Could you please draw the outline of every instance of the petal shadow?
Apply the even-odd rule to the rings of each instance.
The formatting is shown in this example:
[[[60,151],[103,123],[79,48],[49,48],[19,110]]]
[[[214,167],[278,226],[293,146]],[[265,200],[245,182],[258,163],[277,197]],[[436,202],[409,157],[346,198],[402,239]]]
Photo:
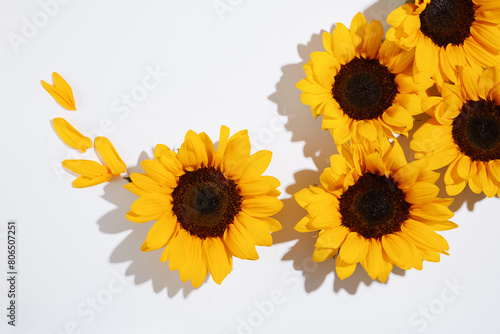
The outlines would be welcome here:
[[[99,230],[108,234],[115,234],[129,232],[120,244],[116,246],[110,257],[110,263],[118,263],[131,262],[126,271],[126,276],[134,276],[134,283],[137,285],[143,284],[151,280],[154,292],[159,293],[166,288],[168,297],[173,297],[182,290],[185,299],[194,289],[190,282],[182,282],[177,271],[170,270],[167,263],[160,262],[160,258],[162,249],[150,252],[142,252],[141,247],[153,222],[148,222],[140,224],[129,221],[125,218],[132,204],[138,197],[122,187],[128,182],[124,179],[120,182],[109,183],[104,187],[105,192],[102,197],[106,200],[116,205],[116,209],[108,213],[98,220]],[[140,166],[140,162],[150,158],[145,152],[142,152],[135,167],[128,168],[128,173],[137,172],[145,173]]]

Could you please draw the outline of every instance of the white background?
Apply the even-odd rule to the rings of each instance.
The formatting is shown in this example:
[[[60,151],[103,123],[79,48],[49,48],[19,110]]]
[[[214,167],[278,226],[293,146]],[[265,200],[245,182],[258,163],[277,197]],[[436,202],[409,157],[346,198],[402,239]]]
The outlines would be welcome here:
[[[7,278],[0,279],[0,333],[314,333],[499,333],[498,312],[500,262],[497,247],[499,238],[498,211],[499,200],[465,192],[452,204],[458,229],[441,233],[449,240],[451,256],[442,257],[441,263],[425,263],[423,271],[394,270],[386,284],[371,280],[359,265],[353,276],[341,282],[334,273],[332,259],[319,264],[310,261],[316,236],[294,232],[293,227],[306,213],[291,198],[291,194],[319,180],[320,171],[327,167],[329,155],[336,152],[330,135],[321,131],[320,120],[313,120],[308,106],[301,105],[295,83],[305,76],[302,67],[312,51],[322,51],[321,34],[340,22],[347,25],[359,10],[369,19],[384,19],[402,0],[299,1],[197,0],[175,1],[146,0],[70,1],[41,0],[47,9],[37,1],[2,0],[0,7],[0,96],[1,120],[0,277],[6,277],[6,229],[9,218],[18,221],[18,244],[17,327],[7,326]],[[269,149],[275,153],[267,174],[280,178],[284,209],[277,216],[284,228],[273,236],[275,243],[271,248],[259,247],[259,261],[235,260],[233,270],[220,287],[210,277],[196,290],[159,261],[161,250],[148,253],[139,250],[152,223],[136,224],[125,220],[125,214],[136,197],[122,188],[123,180],[86,189],[74,189],[71,185],[74,176],[61,169],[61,161],[68,158],[96,159],[92,149],[82,156],[65,146],[51,128],[51,119],[62,116],[88,136],[104,134],[111,140],[128,166],[128,172],[141,171],[138,162],[151,156],[154,145],[161,142],[178,149],[187,130],[205,131],[217,142],[220,124],[228,125],[233,132],[248,128],[254,149]],[[39,80],[50,82],[53,71],[58,72],[73,86],[78,112],[63,110],[43,89]],[[134,93],[136,99],[130,108],[120,99]],[[153,80],[150,71],[169,72]],[[141,88],[144,80],[156,88],[148,90]],[[224,12],[217,11],[215,5],[226,6]]]

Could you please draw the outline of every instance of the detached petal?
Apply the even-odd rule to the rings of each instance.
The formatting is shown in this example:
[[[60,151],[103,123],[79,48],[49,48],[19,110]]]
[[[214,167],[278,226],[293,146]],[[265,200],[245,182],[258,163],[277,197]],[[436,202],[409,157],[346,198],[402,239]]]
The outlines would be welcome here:
[[[97,150],[111,170],[112,174],[118,176],[126,171],[126,165],[116,151],[114,147],[109,140],[105,137],[95,137],[95,146]]]
[[[68,83],[58,74],[55,71],[53,74],[53,79],[54,85],[51,85],[41,80],[42,85],[45,89],[60,105],[69,110],[76,110],[76,108],[72,90]]]
[[[104,166],[95,161],[79,159],[72,160],[65,160],[61,163],[64,167],[76,173],[89,178],[93,178],[107,173],[108,169]]]
[[[93,186],[101,183],[109,181],[112,175],[110,170],[105,166],[103,166],[97,162],[88,160],[65,160],[61,163],[64,167],[72,171],[81,175],[81,176],[74,180],[73,185],[76,188],[81,188]]]
[[[84,136],[63,118],[54,118],[53,121],[53,125],[56,131],[59,136],[66,144],[72,148],[80,150],[83,153],[85,153],[87,149],[92,147],[92,142],[90,138]]]

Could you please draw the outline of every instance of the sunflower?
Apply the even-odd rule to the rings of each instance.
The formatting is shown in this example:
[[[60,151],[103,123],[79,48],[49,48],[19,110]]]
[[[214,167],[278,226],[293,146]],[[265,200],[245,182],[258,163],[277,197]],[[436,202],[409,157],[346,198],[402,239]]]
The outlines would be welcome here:
[[[386,35],[387,39],[398,43],[398,45],[408,50],[415,49],[415,61],[413,66],[415,81],[425,80],[432,75],[439,86],[444,82],[456,82],[459,66],[468,66],[479,65],[483,68],[500,64],[500,2],[496,0],[420,0],[413,3],[408,3],[401,6],[389,14],[387,21],[391,26]]]
[[[388,142],[377,149],[371,143],[339,146],[341,154],[333,155],[330,159],[331,167],[325,169],[320,178],[321,185],[303,189],[294,195],[296,201],[309,212],[294,228],[300,232],[320,230],[313,255],[313,261],[321,262],[336,255],[336,270],[340,280],[349,277],[354,271],[359,261],[371,278],[385,282],[394,265],[406,270],[413,268],[422,269],[422,260],[438,262],[441,254],[447,254],[448,245],[445,239],[435,232],[455,228],[457,225],[447,220],[454,215],[447,207],[454,200],[437,198],[439,189],[434,183],[440,174],[424,169],[423,161],[407,163],[400,145],[396,141],[393,147]]]
[[[302,91],[301,102],[311,106],[314,118],[323,115],[322,129],[330,129],[334,139],[339,145],[349,140],[356,141],[366,140],[373,141],[379,138],[394,138],[393,132],[406,135],[413,125],[413,115],[421,114],[421,94],[433,84],[430,79],[417,85],[413,82],[410,64],[414,57],[414,51],[404,51],[391,42],[386,41],[382,42],[384,31],[380,21],[372,21],[368,24],[360,12],[352,19],[350,30],[339,22],[332,34],[325,32],[323,36],[323,42],[326,52],[312,52],[310,61],[304,65],[306,77],[295,85]]]
[[[429,169],[437,169],[448,165],[444,179],[448,195],[456,195],[462,191],[468,183],[472,191],[476,193],[484,192],[486,196],[491,197],[500,192],[500,68],[492,67],[485,70],[478,68],[463,67],[458,73],[458,85],[443,84],[443,97],[431,97],[424,101],[423,105],[427,113],[433,117],[420,127],[414,135],[411,145],[417,159],[429,158]]]
[[[277,196],[281,193],[276,189],[281,183],[274,177],[261,175],[269,165],[272,153],[264,150],[251,155],[249,138],[246,129],[229,137],[229,128],[222,126],[217,151],[208,135],[202,133],[188,132],[177,154],[161,143],[156,146],[154,160],[145,160],[141,164],[146,173],[132,173],[130,177],[132,181],[124,187],[141,197],[132,204],[127,219],[139,223],[155,220],[142,247],[142,251],[150,251],[166,247],[161,256],[161,262],[168,260],[170,269],[179,271],[180,277],[184,282],[190,279],[194,287],[200,286],[209,271],[216,283],[220,284],[232,269],[232,255],[244,259],[257,260],[258,256],[254,245],[270,246],[272,242],[271,231],[279,231],[282,227],[275,219],[268,217],[277,213],[284,206]]]

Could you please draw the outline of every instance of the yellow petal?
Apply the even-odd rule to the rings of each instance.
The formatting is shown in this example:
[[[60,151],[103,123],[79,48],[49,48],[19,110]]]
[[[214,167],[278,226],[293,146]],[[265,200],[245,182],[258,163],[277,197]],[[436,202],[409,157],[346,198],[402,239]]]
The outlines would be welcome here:
[[[56,131],[59,136],[66,144],[72,148],[80,150],[83,153],[85,153],[87,149],[92,147],[92,142],[90,138],[84,136],[79,132],[70,124],[66,120],[62,118],[54,118],[53,121],[53,125]]]
[[[354,58],[355,54],[354,46],[349,31],[345,25],[339,22],[332,34],[332,50],[334,55],[342,65],[346,63]]]
[[[383,175],[386,173],[384,161],[383,161],[381,156],[377,153],[373,153],[366,157],[366,169],[371,173],[377,175]]]
[[[438,63],[438,47],[434,45],[430,38],[422,37],[420,43],[416,47],[415,56],[415,60],[413,68],[414,78],[417,83],[427,80],[437,71]]]
[[[97,162],[88,160],[78,159],[73,160],[64,160],[62,163],[63,166],[68,169],[85,177],[89,178],[93,178],[98,177],[104,175],[108,173],[108,169]]]
[[[222,160],[225,151],[229,136],[230,132],[229,128],[228,127],[223,125],[220,130],[219,141],[217,149],[215,153],[214,160],[214,166],[215,168],[219,168],[221,163],[222,163],[223,159]]]
[[[195,237],[185,238],[185,246],[184,248],[186,253],[184,257],[184,262],[181,268],[179,268],[179,274],[182,280],[185,282],[189,279],[191,279],[192,286],[196,288],[202,284],[206,277],[207,273],[207,269],[203,261],[202,250],[202,239]]]
[[[379,275],[378,273],[377,277],[381,282],[386,282],[388,278],[388,277],[391,272],[393,268],[393,264],[384,251],[382,251],[382,255],[383,259],[379,264],[380,264]]]
[[[329,258],[333,257],[336,253],[337,253],[338,249],[324,248],[315,248],[312,257],[313,261],[318,262],[322,262]]]
[[[356,263],[361,261],[365,257],[368,250],[369,245],[365,238],[355,232],[348,234],[345,240],[340,249],[339,253],[344,261],[348,263]]]
[[[499,68],[495,67],[490,67],[485,70],[478,81],[478,85],[477,89],[479,97],[485,100],[490,99],[491,91],[494,87],[500,83],[500,72]]]
[[[223,240],[225,244],[233,255],[237,257],[242,259],[257,260],[259,257],[257,252],[255,248],[255,244],[252,237],[247,229],[241,224],[233,224],[235,223],[229,225],[224,233]]]
[[[362,13],[358,12],[354,17],[351,22],[350,28],[350,32],[356,52],[359,54],[361,53],[361,49],[363,41],[365,37],[366,29],[368,24]]]
[[[96,137],[94,143],[95,147],[110,169],[113,175],[118,176],[126,171],[126,166],[119,155],[114,147],[109,140],[105,137]]]
[[[41,80],[42,85],[45,89],[60,105],[69,110],[76,110],[76,108],[72,90],[68,83],[58,74],[55,71],[53,74],[53,80],[54,84],[53,86]]]
[[[271,176],[260,176],[260,177],[252,181],[244,183],[239,182],[238,187],[241,195],[245,197],[262,196],[269,195],[277,191],[276,189],[280,184],[279,180]]]
[[[425,221],[427,222],[423,222],[432,229],[436,231],[445,231],[459,227],[458,226],[458,225],[450,221]]]
[[[171,211],[165,211],[160,217],[153,225],[148,233],[145,241],[141,248],[142,251],[150,251],[158,249],[163,247],[169,242],[173,235],[178,224],[176,218]]]
[[[366,138],[369,141],[374,141],[377,137],[377,132],[374,124],[372,120],[368,120],[366,121],[360,121],[356,122],[359,134]]]
[[[162,254],[160,261],[165,262],[163,261],[169,260],[169,268],[172,270],[177,270],[183,267],[187,259],[186,254],[186,245],[192,237],[186,230],[180,228],[174,235]]]
[[[281,230],[282,228],[281,224],[275,219],[270,217],[260,217],[261,220],[267,223],[269,227],[271,232],[273,232]]]
[[[383,236],[381,240],[384,251],[391,259],[395,264],[403,269],[410,269],[414,261],[412,254],[413,250],[409,242],[403,238],[395,234],[388,234]]]
[[[310,220],[309,225],[315,229],[321,229],[332,228],[340,225],[341,221],[341,215],[339,211],[337,210],[325,210],[325,212],[318,214],[320,215],[315,216]]]
[[[412,204],[424,204],[432,202],[437,196],[439,192],[439,188],[433,184],[422,182],[418,182],[413,185],[412,189],[407,190],[405,194],[405,200]]]
[[[227,251],[223,243],[220,238],[206,238],[202,243],[202,252],[203,260],[209,272],[211,273],[212,277],[217,284],[221,284],[224,279],[230,272],[232,268],[232,257]]]
[[[171,188],[166,188],[161,186],[155,181],[152,178],[145,174],[139,173],[131,173],[130,176],[129,176],[133,183],[130,183],[137,187],[145,192],[149,193],[154,192],[163,193],[168,194],[166,193],[171,193]]]
[[[383,158],[384,161],[386,166],[386,170],[389,171],[396,171],[406,165],[407,163],[404,153],[404,152],[401,146],[397,140],[395,142],[394,140],[394,145],[387,151]]]
[[[138,187],[133,183],[129,183],[124,185],[123,186],[123,187],[139,197],[147,193],[148,192]]]
[[[407,130],[411,129],[413,123],[413,119],[409,111],[403,107],[398,105],[392,105],[383,113],[382,118],[385,123],[392,127],[401,127]]]
[[[199,134],[200,139],[202,140],[204,144],[207,157],[207,166],[211,166],[212,165],[215,154],[214,144],[210,138],[206,133],[203,132]]]
[[[413,205],[410,211],[410,218],[421,221],[421,220],[442,221],[446,221],[454,216],[453,212],[444,206],[440,204],[436,203],[427,203],[423,205]]]
[[[264,222],[257,218],[249,216],[249,215],[243,212],[240,212],[237,217],[239,223],[243,225],[248,231],[252,237],[256,245],[263,246],[272,246],[272,238],[270,232],[269,226]]]
[[[184,142],[181,146],[178,154],[179,160],[184,166],[186,170],[191,171],[207,166],[208,159],[207,154],[205,147],[205,144],[199,136],[198,134],[191,130],[186,133]]]
[[[103,175],[96,177],[92,178],[88,178],[84,176],[79,177],[73,181],[73,186],[76,188],[81,188],[93,186],[101,183],[106,182],[111,178],[111,174],[103,174]]]
[[[356,268],[357,263],[351,264],[348,263],[342,260],[339,253],[339,255],[337,255],[336,264],[336,270],[338,277],[342,280],[352,275]]]
[[[448,243],[442,236],[438,234],[429,227],[424,224],[410,219],[405,222],[401,227],[402,232],[407,236],[420,248],[425,249],[429,249],[437,251],[446,255],[445,251],[449,249]]]
[[[270,163],[272,156],[272,152],[267,150],[261,150],[249,156],[247,160],[247,164],[242,173],[240,180],[240,182],[246,182],[261,175],[265,172]]]
[[[237,133],[230,138],[227,143],[222,163],[221,168],[225,176],[232,179],[238,179],[241,175],[247,164],[247,161],[249,157],[251,148],[248,134],[246,129]]]
[[[331,229],[321,231],[315,244],[315,247],[320,248],[339,248],[342,244],[350,232],[349,230],[343,226],[339,226]]]
[[[275,197],[271,196],[260,196],[262,197],[244,199],[242,203],[242,211],[246,213],[251,216],[258,217],[262,217],[271,216],[275,214],[280,211],[283,206],[283,204],[280,200]]]
[[[158,219],[159,215],[157,214],[155,214],[147,216],[139,215],[131,211],[128,211],[126,215],[126,219],[136,223],[143,223]]]
[[[384,30],[382,25],[380,21],[372,21],[368,24],[367,29],[366,37],[363,44],[363,50],[367,59],[376,59],[379,53],[379,50],[382,44],[382,40],[384,35]]]
[[[148,193],[135,201],[131,206],[131,211],[139,215],[146,216],[155,216],[158,218],[160,214],[171,209],[172,205],[171,201],[171,197],[164,194],[154,193]]]
[[[174,188],[177,186],[177,181],[175,176],[158,162],[149,159],[141,162],[142,167],[149,177],[150,177],[160,185],[163,187]]]
[[[371,237],[368,241],[368,249],[365,257],[361,261],[362,266],[364,267],[370,277],[374,279],[378,276],[381,269],[383,260],[382,253],[381,245],[379,241]]]
[[[422,107],[422,102],[420,97],[416,94],[398,94],[395,99],[395,102],[403,107],[407,110],[409,111],[410,115],[417,115],[422,113],[423,112]]]
[[[155,160],[160,163],[163,167],[172,173],[173,175],[178,176],[185,174],[184,168],[182,164],[178,159],[178,155],[165,145],[163,144],[158,144],[155,148]]]

